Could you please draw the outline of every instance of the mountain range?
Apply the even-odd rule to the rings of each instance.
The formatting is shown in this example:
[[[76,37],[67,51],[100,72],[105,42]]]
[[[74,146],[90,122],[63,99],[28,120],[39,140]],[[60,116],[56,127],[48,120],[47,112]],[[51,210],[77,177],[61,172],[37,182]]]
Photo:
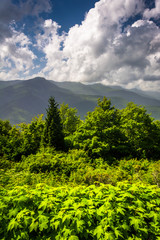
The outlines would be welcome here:
[[[146,92],[134,89],[130,90],[127,90],[120,87],[106,86],[98,83],[94,84],[88,84],[88,85],[77,82],[59,82],[43,79],[45,78],[37,77],[32,79],[26,80],[0,81],[0,119],[6,120],[5,119],[9,120],[13,124],[17,124],[21,122],[30,122],[34,116],[36,116],[39,114],[45,114],[48,106],[48,100],[50,96],[54,96],[56,101],[60,104],[64,102],[64,103],[69,105],[69,107],[75,107],[78,109],[78,113],[83,120],[88,111],[92,111],[97,104],[97,99],[105,96],[110,99],[111,99],[112,105],[120,109],[126,107],[127,103],[131,101],[139,105],[145,106],[148,113],[152,113],[150,115],[156,119],[160,120],[160,94],[156,92]]]

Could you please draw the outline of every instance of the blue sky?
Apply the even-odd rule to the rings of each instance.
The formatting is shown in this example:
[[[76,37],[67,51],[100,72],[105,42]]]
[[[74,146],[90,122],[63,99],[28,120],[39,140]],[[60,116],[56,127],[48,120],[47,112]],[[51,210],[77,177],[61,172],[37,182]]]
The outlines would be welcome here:
[[[99,82],[108,85],[118,85],[127,88],[136,88],[144,90],[156,91],[160,91],[160,0],[102,0],[98,1],[92,0],[1,0],[0,11],[0,79],[5,81],[19,79],[27,79],[38,76],[57,81],[74,81],[86,83]]]

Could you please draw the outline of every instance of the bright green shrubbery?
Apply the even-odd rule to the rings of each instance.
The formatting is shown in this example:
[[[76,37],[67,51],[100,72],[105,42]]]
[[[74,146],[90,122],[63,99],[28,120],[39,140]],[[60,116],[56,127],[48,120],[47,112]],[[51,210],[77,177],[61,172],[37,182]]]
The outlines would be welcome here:
[[[160,227],[160,190],[154,186],[149,186],[141,184],[137,184],[120,183],[116,187],[109,185],[102,185],[98,187],[92,185],[88,187],[79,187],[69,188],[63,187],[55,188],[40,184],[33,189],[25,186],[21,187],[17,187],[12,190],[8,191],[0,189],[0,239],[7,240],[16,239],[35,240],[46,239],[50,240],[75,239],[108,239],[112,240],[133,239],[159,239]]]
[[[91,160],[83,150],[79,150],[75,149],[76,150],[71,150],[67,153],[63,152],[58,152],[53,149],[47,148],[48,149],[43,149],[35,155],[31,155],[24,159],[24,161],[19,164],[17,164],[20,168],[27,169],[32,173],[38,173],[53,172],[56,174],[61,174],[63,173],[69,176],[71,172],[79,168],[83,168]]]
[[[76,116],[76,109],[70,109],[68,105],[63,104],[59,111],[53,97],[51,98],[47,118],[43,120],[43,115],[34,118],[30,124],[23,123],[18,126],[11,126],[9,122],[0,120],[0,239],[5,240],[24,239],[47,240],[106,239],[110,240],[155,239],[160,239],[160,192],[159,188],[160,184],[160,121],[155,121],[147,114],[145,109],[132,103],[128,104],[125,110],[119,110],[112,106],[110,101],[105,98],[98,101],[98,105],[93,112],[89,112],[84,122]]]
[[[92,164],[92,161],[84,151],[85,150],[71,150],[67,153],[58,152],[49,148],[47,149],[39,151],[37,154],[28,156],[23,158],[21,162],[12,162],[5,160],[1,161],[0,176],[0,185],[10,188],[19,185],[23,186],[24,184],[33,185],[33,186],[39,183],[44,183],[53,186],[59,186],[64,184],[68,184],[77,185],[77,184],[88,185],[94,184],[98,185],[101,183],[107,184],[111,184],[116,186],[118,182],[127,181],[131,183],[141,182],[143,183],[160,186],[160,161],[149,161],[146,159],[139,160],[135,159],[127,160],[121,160],[116,162],[112,165],[107,164],[103,159],[96,159]]]

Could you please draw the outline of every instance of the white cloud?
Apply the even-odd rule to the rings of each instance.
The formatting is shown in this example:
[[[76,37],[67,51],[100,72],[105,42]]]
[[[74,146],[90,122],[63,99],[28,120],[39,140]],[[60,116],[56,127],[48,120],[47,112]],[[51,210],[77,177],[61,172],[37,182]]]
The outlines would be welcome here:
[[[43,34],[38,34],[37,37],[37,45],[40,50],[45,54],[46,65],[43,69],[41,73],[41,75],[49,77],[51,76],[52,79],[56,79],[61,80],[60,79],[64,80],[65,68],[64,70],[65,61],[63,61],[63,57],[64,55],[62,49],[62,45],[64,41],[65,37],[65,34],[60,35],[59,36],[58,31],[60,27],[57,23],[49,19],[44,22],[43,27]],[[59,73],[60,69],[61,67],[61,73]]]
[[[159,1],[156,1],[156,9],[144,10],[144,0],[100,0],[86,15],[84,20],[80,25],[76,25],[71,28],[68,33],[59,33],[60,26],[51,19],[45,20],[41,28],[42,31],[36,37],[37,43],[35,47],[42,52],[44,57],[40,59],[45,65],[37,75],[43,76],[49,79],[60,81],[65,81],[96,82],[100,82],[113,85],[120,85],[127,88],[137,87],[146,90],[153,89],[160,90],[160,29],[150,18],[157,18],[159,13]],[[30,71],[34,66],[34,61],[36,57],[30,49],[31,42],[24,33],[18,35],[15,31],[13,39],[7,38],[5,42],[1,47],[0,57],[3,65],[15,71],[14,76],[18,75],[17,67],[27,75],[31,77],[32,72]],[[137,20],[137,13],[139,18],[140,14],[145,17]],[[3,68],[1,75],[4,75],[5,69]]]
[[[45,42],[44,50],[43,50],[46,55],[47,61],[47,65],[44,71],[49,71],[49,77],[58,80],[65,80],[64,77],[71,81],[98,81],[105,78],[110,68],[116,65],[117,57],[115,57],[113,53],[114,49],[112,45],[114,41],[121,31],[121,23],[127,20],[127,18],[141,11],[143,3],[137,0],[136,1],[128,0],[112,1],[101,0],[100,2],[96,3],[95,8],[91,9],[80,26],[76,25],[70,29],[66,37],[58,35],[58,27],[55,27],[55,23],[50,24],[48,28],[47,25],[50,22],[44,23],[44,35],[39,35],[40,43],[38,39],[38,44],[41,45]],[[64,47],[62,52],[60,49],[60,43],[63,41]],[[111,56],[113,59],[113,64],[110,63]],[[104,61],[108,62],[107,67]]]
[[[95,4],[95,7],[89,11],[81,25],[76,25],[71,28],[67,35],[62,34],[61,37],[58,33],[59,26],[51,20],[46,21],[43,26],[44,34],[38,36],[38,43],[45,54],[47,62],[45,67],[42,72],[47,78],[59,81],[65,81],[98,82],[102,82],[106,84],[115,84],[130,88],[133,87],[138,86],[145,89],[149,86],[149,80],[145,85],[145,76],[149,74],[159,76],[160,72],[159,68],[160,60],[159,52],[160,48],[160,31],[156,24],[151,21],[142,19],[134,22],[132,25],[128,25],[122,32],[123,24],[130,18],[139,13],[143,13],[144,5],[142,1],[138,0],[121,0],[117,1],[101,0]],[[155,80],[153,83],[157,89],[157,83]]]
[[[155,8],[151,9],[146,9],[144,12],[143,16],[148,19],[152,18],[156,18],[155,19],[160,17],[160,0],[155,0]]]
[[[0,50],[1,48],[0,55],[0,60],[1,64],[0,69],[1,73],[0,74],[0,79],[14,79],[20,76],[20,74],[22,71],[24,75],[26,71],[28,71],[34,66],[33,61],[36,57],[33,52],[28,48],[31,43],[27,36],[24,33],[18,32],[13,29],[12,30],[12,37],[8,38],[5,39],[0,45]]]

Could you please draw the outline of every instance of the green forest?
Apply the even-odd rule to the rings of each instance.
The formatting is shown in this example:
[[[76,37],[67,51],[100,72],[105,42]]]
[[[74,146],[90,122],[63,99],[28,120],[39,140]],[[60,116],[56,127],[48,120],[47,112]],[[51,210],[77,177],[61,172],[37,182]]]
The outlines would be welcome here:
[[[65,102],[59,106],[54,97],[50,97],[46,111],[46,116],[41,115],[34,117],[30,123],[23,123],[12,126],[8,120],[0,120],[0,239],[5,240],[83,240],[87,239],[92,240],[121,240],[160,239],[160,137],[160,121],[154,119],[147,113],[145,108],[130,102],[125,108],[120,110],[114,107],[106,97],[98,100],[94,111],[88,113],[83,122],[78,115],[76,108],[70,108]]]

